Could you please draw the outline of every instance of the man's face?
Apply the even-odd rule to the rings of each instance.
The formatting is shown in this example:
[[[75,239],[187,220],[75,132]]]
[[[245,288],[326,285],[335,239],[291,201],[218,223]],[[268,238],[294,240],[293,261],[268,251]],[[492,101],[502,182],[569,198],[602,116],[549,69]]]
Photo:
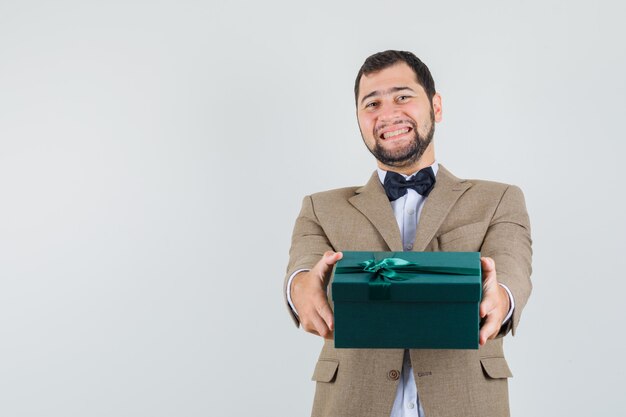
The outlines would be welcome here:
[[[390,167],[409,167],[419,160],[430,144],[434,133],[434,123],[441,121],[441,97],[436,93],[431,104],[423,87],[417,83],[416,76],[410,67],[402,62],[367,76],[362,76],[359,86],[359,95],[357,103],[357,116],[362,137],[370,152],[383,164]]]

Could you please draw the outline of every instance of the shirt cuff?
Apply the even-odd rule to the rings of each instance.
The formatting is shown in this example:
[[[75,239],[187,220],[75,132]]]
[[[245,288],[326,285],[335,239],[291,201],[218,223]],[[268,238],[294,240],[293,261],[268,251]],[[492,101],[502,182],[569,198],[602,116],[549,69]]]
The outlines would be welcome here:
[[[512,317],[515,306],[513,295],[507,286],[501,283],[498,284],[505,289],[509,297],[510,305],[508,313],[504,319],[502,323],[502,325],[506,324],[510,319]]]
[[[300,269],[293,272],[289,278],[287,285],[286,293],[288,303],[295,315],[299,317],[291,298],[291,285],[294,278],[298,273],[305,271],[309,271],[309,269]]]

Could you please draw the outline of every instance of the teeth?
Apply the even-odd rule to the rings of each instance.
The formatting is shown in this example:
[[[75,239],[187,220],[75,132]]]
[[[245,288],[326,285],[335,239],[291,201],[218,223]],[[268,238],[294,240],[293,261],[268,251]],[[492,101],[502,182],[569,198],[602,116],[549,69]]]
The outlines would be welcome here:
[[[384,133],[383,136],[385,139],[406,133],[407,133],[409,129],[408,128],[404,128],[398,130]]]

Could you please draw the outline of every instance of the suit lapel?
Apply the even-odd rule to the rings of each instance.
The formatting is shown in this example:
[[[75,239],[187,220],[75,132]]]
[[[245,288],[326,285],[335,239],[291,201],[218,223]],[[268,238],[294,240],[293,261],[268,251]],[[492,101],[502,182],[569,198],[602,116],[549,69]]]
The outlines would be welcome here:
[[[472,184],[468,181],[457,178],[440,164],[437,173],[435,186],[425,201],[417,228],[416,238],[413,247],[413,251],[423,251],[432,240],[439,228],[458,199]],[[356,190],[356,195],[350,198],[349,202],[371,222],[381,235],[389,247],[389,251],[403,251],[402,240],[394,214],[376,171],[375,171],[366,185]]]
[[[422,252],[434,237],[437,231],[458,199],[466,190],[472,186],[470,182],[463,180],[457,178],[441,164],[439,164],[435,186],[426,199],[417,227],[417,232],[412,250]]]
[[[467,181],[458,179],[440,164],[437,173],[435,185],[425,202],[420,217],[413,249],[415,251],[423,251],[432,240],[451,209],[458,199],[472,184]]]
[[[358,210],[371,222],[381,235],[389,247],[389,251],[402,251],[403,249],[400,232],[392,209],[376,171],[375,171],[366,185],[356,190],[357,194],[349,199],[349,202]]]

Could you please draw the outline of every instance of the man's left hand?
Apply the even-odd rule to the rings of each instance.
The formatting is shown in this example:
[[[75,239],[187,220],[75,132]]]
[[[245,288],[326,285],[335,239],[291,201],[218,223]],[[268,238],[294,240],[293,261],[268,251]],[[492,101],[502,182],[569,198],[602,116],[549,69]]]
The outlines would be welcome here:
[[[504,288],[498,284],[496,273],[495,261],[491,258],[487,257],[481,257],[482,275],[483,295],[479,310],[480,318],[484,320],[479,333],[479,342],[480,346],[484,345],[488,339],[494,339],[499,332],[503,321],[508,313],[510,302],[508,294]]]

